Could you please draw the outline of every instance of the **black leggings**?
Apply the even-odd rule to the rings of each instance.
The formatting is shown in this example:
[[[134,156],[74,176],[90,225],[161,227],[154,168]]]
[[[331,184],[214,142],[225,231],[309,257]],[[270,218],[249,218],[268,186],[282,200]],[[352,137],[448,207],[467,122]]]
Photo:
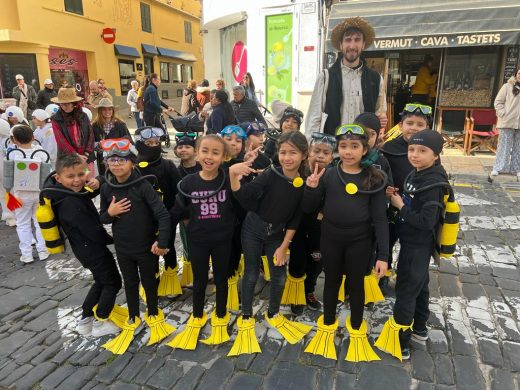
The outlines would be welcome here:
[[[177,265],[177,257],[175,245],[175,231],[174,231],[168,247],[169,248],[169,252],[165,255],[163,256],[165,269],[168,267],[169,268],[174,269]]]
[[[228,278],[234,276],[239,266],[240,260],[242,253],[241,233],[242,227],[242,223],[238,223],[235,227],[233,234],[231,245],[231,252],[230,257],[228,274]]]
[[[306,278],[304,282],[305,288],[305,294],[309,294],[314,292],[317,279],[323,268],[321,259],[315,260],[311,255],[314,251],[319,251],[319,249],[313,248],[312,242],[308,238],[307,229],[304,227],[299,227],[290,245],[290,250],[289,273],[293,278],[300,278],[306,274]]]
[[[158,314],[158,307],[157,284],[156,273],[158,269],[158,265],[159,257],[151,253],[145,253],[137,255],[117,255],[117,259],[123,276],[125,291],[130,318],[132,319],[140,315],[139,308],[139,284],[140,282],[145,290],[148,315],[153,316]]]
[[[351,324],[354,329],[358,329],[363,320],[364,300],[364,278],[372,253],[372,232],[369,224],[347,229],[340,229],[322,221],[321,250],[325,273],[324,298],[324,325],[332,325],[336,319],[336,310],[339,290],[343,274],[346,274],[346,282],[349,287],[351,315]]]
[[[105,254],[101,257],[92,261],[82,262],[83,266],[91,271],[93,276],[94,282],[86,296],[82,306],[83,312],[83,318],[93,316],[93,308],[97,303],[97,316],[104,319],[108,317],[112,310],[116,299],[117,294],[121,288],[122,284],[121,277],[118,270],[112,253],[105,247],[101,249]]]
[[[231,242],[229,241],[220,243],[213,246],[203,246],[200,242],[196,245],[192,244],[193,239],[188,242],[191,263],[194,277],[193,288],[193,316],[200,319],[203,315],[204,309],[205,292],[208,282],[209,261],[211,255],[214,280],[216,287],[216,313],[219,318],[225,317],[227,310],[228,283],[227,281],[228,277],[229,261],[231,249]]]

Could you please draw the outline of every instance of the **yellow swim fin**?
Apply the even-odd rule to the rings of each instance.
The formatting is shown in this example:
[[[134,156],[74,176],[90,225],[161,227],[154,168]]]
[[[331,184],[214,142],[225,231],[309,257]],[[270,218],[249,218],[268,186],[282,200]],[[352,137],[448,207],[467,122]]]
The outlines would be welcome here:
[[[255,332],[255,319],[251,317],[245,321],[241,315],[237,320],[238,333],[236,338],[230,351],[227,356],[237,356],[243,354],[261,353],[261,351]]]
[[[182,295],[182,290],[181,285],[178,274],[178,266],[173,269],[166,267],[162,273],[158,288],[158,296],[169,296]]]
[[[331,325],[323,325],[324,317],[322,314],[317,321],[317,331],[315,335],[310,342],[304,352],[322,356],[326,358],[336,360],[337,358],[336,349],[334,341],[335,333],[338,327],[338,319]]]
[[[129,317],[129,313],[127,308],[115,304],[111,312],[107,318],[114,323],[118,327],[122,330]],[[94,317],[97,319],[102,321],[105,320],[97,316],[97,309],[98,305],[97,304],[93,307]]]
[[[383,295],[379,286],[379,281],[374,271],[364,277],[365,300],[364,302],[365,304],[379,302],[385,299]]]
[[[342,302],[346,301],[345,300],[345,285],[346,275],[343,275],[342,279],[338,293],[338,300]]]
[[[181,280],[181,286],[184,287],[193,285],[193,273],[192,269],[191,262],[186,259],[182,256],[183,266],[183,270]]]
[[[201,342],[208,345],[217,345],[225,342],[230,340],[230,337],[228,333],[227,327],[229,323],[230,317],[229,311],[223,318],[219,318],[216,313],[216,311],[213,311],[211,317],[211,333],[209,337]]]
[[[269,261],[267,257],[268,256],[261,256],[262,261],[263,265],[264,275],[264,279],[267,283],[271,279],[270,274]]]
[[[197,344],[198,338],[201,328],[205,325],[207,321],[207,316],[204,312],[202,318],[196,318],[191,315],[183,331],[176,335],[174,339],[167,344],[168,345],[173,348],[177,348],[187,350],[194,350]]]
[[[238,276],[241,277],[243,276],[245,268],[245,264],[244,255],[243,253],[240,258],[240,259],[237,271],[238,272]]]
[[[355,362],[364,361],[368,361],[381,360],[380,358],[374,351],[370,345],[367,336],[367,325],[365,320],[362,321],[361,325],[358,330],[352,328],[349,315],[346,321],[346,327],[349,333],[350,337],[350,341],[347,353],[345,360]]]
[[[145,321],[150,328],[150,336],[149,340],[147,344],[149,346],[159,342],[175,331],[176,329],[165,321],[164,314],[162,310],[158,308],[158,314],[155,316],[148,316],[148,313],[145,313],[144,316]]]
[[[235,275],[229,278],[228,279],[228,289],[227,306],[227,310],[232,311],[237,311],[239,310],[239,306],[238,283],[238,273],[235,274]]]
[[[122,354],[127,350],[132,340],[133,340],[135,331],[142,321],[136,316],[134,323],[131,324],[127,321],[124,325],[119,335],[105,343],[102,347],[108,350],[117,355]]]
[[[312,326],[288,320],[283,314],[279,313],[271,318],[269,318],[266,311],[265,318],[270,325],[278,330],[285,340],[291,344],[295,344],[301,340],[312,328]]]
[[[396,323],[394,318],[392,315],[385,324],[382,330],[380,335],[374,345],[381,350],[390,354],[402,361],[402,354],[400,342],[399,337],[399,333],[401,330],[406,331],[404,330],[412,329],[413,323],[409,325],[401,325]]]
[[[297,278],[292,276],[288,273],[281,301],[281,305],[306,305],[305,287],[304,282],[306,278],[306,275],[301,276],[303,277]]]
[[[143,301],[145,304],[146,302],[146,294],[143,286],[140,283],[139,290],[139,295]]]

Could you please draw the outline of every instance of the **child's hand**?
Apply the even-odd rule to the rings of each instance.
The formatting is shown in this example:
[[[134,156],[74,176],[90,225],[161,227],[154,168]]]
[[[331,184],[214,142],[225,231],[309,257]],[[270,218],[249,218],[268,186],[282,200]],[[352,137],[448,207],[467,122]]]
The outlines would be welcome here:
[[[114,217],[118,216],[129,211],[131,206],[131,201],[126,198],[124,198],[117,202],[115,200],[115,196],[112,196],[112,201],[109,206],[107,211],[109,215],[109,216]]]
[[[310,188],[317,188],[319,183],[320,178],[322,177],[325,172],[325,168],[324,168],[319,172],[318,173],[319,168],[319,164],[317,163],[316,162],[314,172],[308,177],[306,181],[306,185]]]
[[[385,194],[388,199],[390,199],[392,195],[394,195],[399,189],[395,187],[389,186],[388,186],[385,191]]]
[[[282,266],[286,264],[288,259],[287,248],[281,246],[276,249],[276,250],[273,257],[273,261],[275,266]]]
[[[100,181],[95,178],[93,178],[90,180],[85,184],[93,190],[95,190],[99,189],[100,185]]]
[[[255,160],[258,156],[259,150],[263,147],[261,146],[257,147],[259,148],[253,149],[251,145],[249,145],[248,149],[244,156],[244,162],[251,161],[251,162]]]
[[[401,197],[398,193],[394,193],[390,198],[390,201],[393,206],[400,210],[404,205],[404,203]]]
[[[168,248],[162,249],[158,247],[158,243],[157,241],[152,245],[151,252],[154,254],[158,256],[162,256],[166,255],[169,251],[169,249]]]
[[[383,277],[386,273],[388,268],[388,264],[387,262],[382,260],[378,260],[375,265],[376,277],[379,279]]]
[[[250,174],[254,172],[254,171],[251,167],[253,160],[249,160],[251,161],[245,161],[245,162],[232,165],[229,169],[229,175],[234,177],[238,180],[240,181],[244,176],[248,176]]]

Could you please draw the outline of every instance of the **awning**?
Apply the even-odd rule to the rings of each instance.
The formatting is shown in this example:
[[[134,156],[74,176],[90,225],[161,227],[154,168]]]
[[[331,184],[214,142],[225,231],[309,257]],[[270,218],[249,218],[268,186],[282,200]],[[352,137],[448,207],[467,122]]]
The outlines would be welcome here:
[[[137,49],[133,47],[115,44],[114,45],[114,50],[116,55],[126,56],[139,58],[141,56],[140,55]]]
[[[374,44],[366,50],[390,50],[428,48],[501,45],[518,44],[520,40],[520,2],[516,0],[487,1],[441,0],[431,1],[417,0],[412,2],[397,0],[370,0],[358,1],[352,1],[336,3],[332,7],[328,23],[326,52],[332,52],[336,51],[330,43],[330,36],[333,28],[345,18],[359,16],[364,18],[375,28],[376,38]]]
[[[152,45],[145,44],[141,44],[142,48],[142,51],[143,55],[151,55],[153,56],[158,55],[158,52],[156,47]]]
[[[186,61],[195,62],[196,58],[193,54],[186,52],[169,49],[160,47],[157,47],[160,56],[179,59]]]

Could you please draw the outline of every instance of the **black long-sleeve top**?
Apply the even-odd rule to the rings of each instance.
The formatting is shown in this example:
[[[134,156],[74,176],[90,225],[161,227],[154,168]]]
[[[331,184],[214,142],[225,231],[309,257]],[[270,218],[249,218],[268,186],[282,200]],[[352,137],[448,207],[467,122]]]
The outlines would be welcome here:
[[[148,180],[145,179],[122,188],[111,187],[111,183],[118,185],[132,182],[143,176],[134,170],[125,183],[119,183],[113,178],[109,178],[110,182],[106,182],[101,186],[100,197],[101,202],[100,211],[100,217],[103,224],[112,224],[112,230],[116,252],[125,255],[138,255],[150,252],[153,243],[157,240],[159,248],[168,248],[171,234],[170,217],[160,197]],[[131,201],[130,210],[115,217],[111,217],[108,213],[108,208],[114,195],[116,202],[126,198]]]
[[[177,168],[171,160],[161,158],[157,161],[151,163],[147,166],[142,168],[138,168],[142,175],[152,175],[156,176],[159,187],[162,193],[162,198],[167,210],[171,209],[174,205],[177,192],[177,185],[181,178],[180,174]]]
[[[389,235],[386,214],[386,201],[384,189],[372,194],[362,194],[358,193],[351,195],[346,193],[345,186],[337,175],[337,167],[329,167],[321,179],[317,188],[305,187],[305,192],[302,204],[303,211],[309,213],[317,211],[322,203],[324,220],[336,227],[352,228],[370,223],[374,226],[377,244],[379,260],[388,260]],[[346,183],[354,183],[358,188],[362,188],[362,183],[368,173],[364,170],[358,174],[349,174],[339,170]]]
[[[442,209],[443,209],[443,196],[446,191],[446,187],[437,187],[413,194],[407,192],[423,188],[429,185],[439,183],[448,183],[448,177],[442,165],[436,165],[419,172],[414,171],[409,177],[402,195],[404,204],[399,213],[398,228],[400,242],[410,245],[427,245],[432,243],[436,235],[436,228],[439,223]]]
[[[193,166],[191,167],[186,167],[181,164],[179,164],[178,170],[181,178],[183,178],[188,175],[191,174],[199,172],[202,168],[199,162],[195,162],[197,163]]]
[[[402,190],[405,178],[414,170],[408,159],[408,142],[401,136],[384,144],[380,151],[381,151],[388,161],[390,166],[393,178],[393,186]]]
[[[304,190],[304,186],[296,188],[286,179],[281,177],[275,173],[269,168],[256,177],[252,182],[241,185],[240,189],[233,193],[245,210],[255,212],[266,222],[275,225],[282,225],[287,229],[297,229],[302,216],[301,205]],[[282,170],[278,166],[277,169]]]
[[[171,220],[174,227],[188,214],[189,220],[186,230],[189,237],[192,242],[215,243],[220,243],[231,239],[235,225],[236,220],[235,211],[233,207],[232,193],[228,176],[221,171],[215,179],[211,180],[203,180],[198,172],[185,176],[180,184],[183,192],[195,196],[200,196],[209,194],[217,190],[224,178],[225,183],[222,189],[212,197],[204,199],[191,199],[180,193],[177,196],[174,207],[170,210]]]

